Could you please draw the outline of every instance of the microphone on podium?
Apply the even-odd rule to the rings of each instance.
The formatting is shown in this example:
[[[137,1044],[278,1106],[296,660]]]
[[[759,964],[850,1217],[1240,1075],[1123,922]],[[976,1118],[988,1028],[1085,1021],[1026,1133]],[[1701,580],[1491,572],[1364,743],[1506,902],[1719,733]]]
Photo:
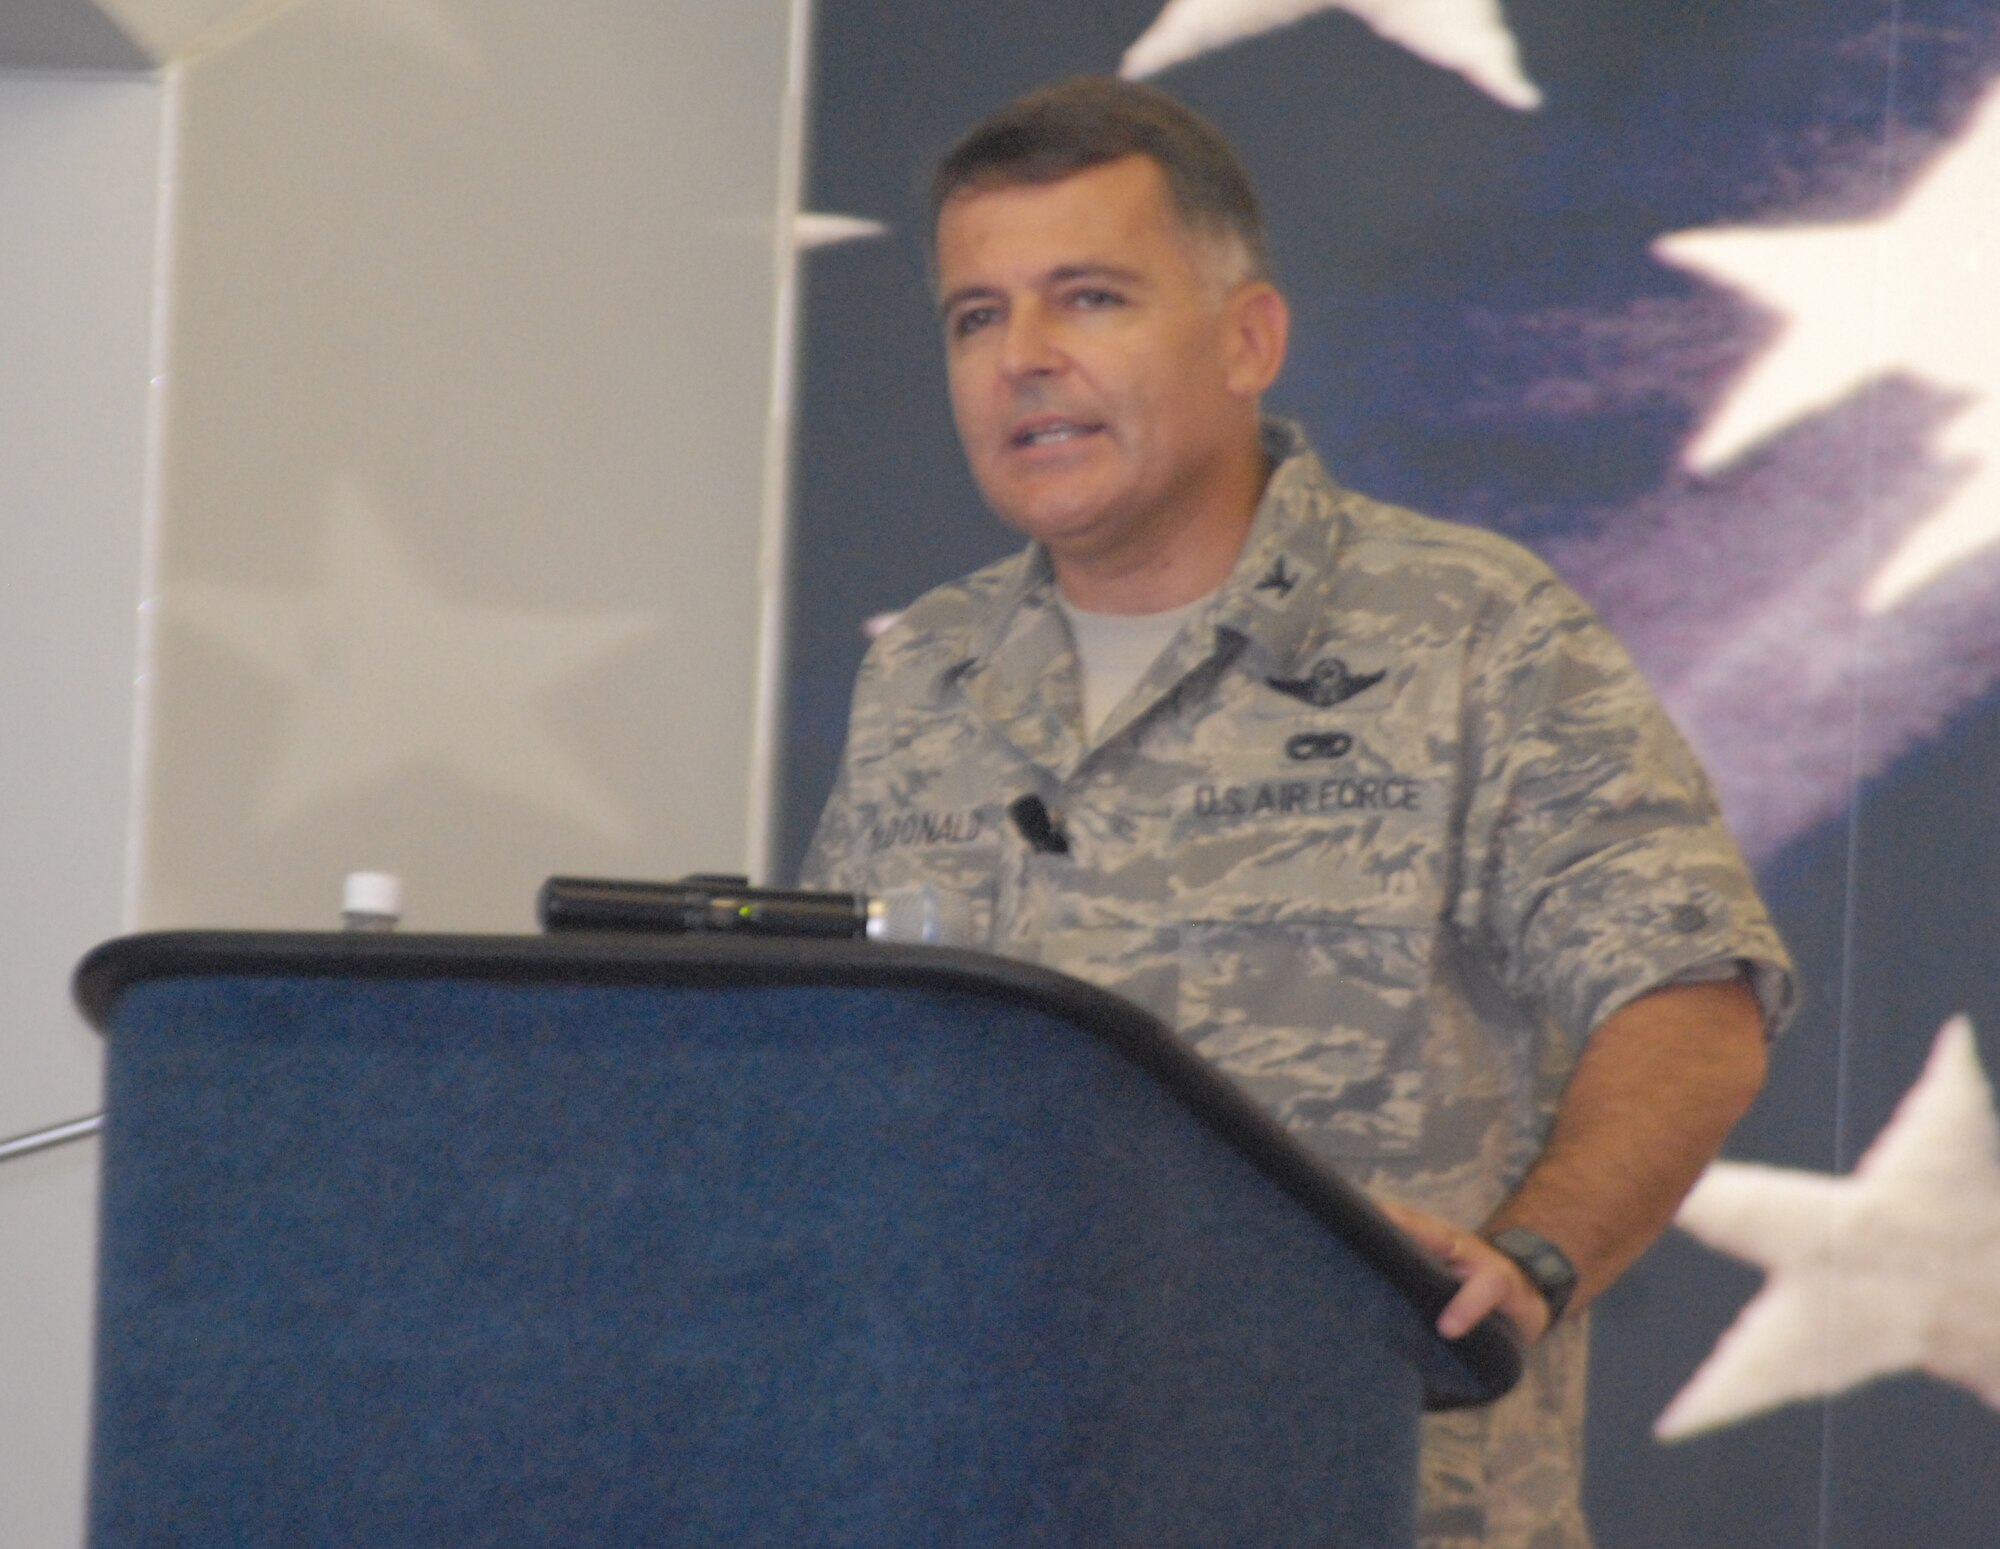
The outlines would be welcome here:
[[[877,941],[954,946],[973,945],[969,902],[925,884],[890,888],[877,895],[751,887],[744,876],[695,873],[678,881],[656,882],[552,876],[544,882],[537,898],[537,918],[545,932],[615,931],[657,934],[726,933],[792,938],[860,938]]]

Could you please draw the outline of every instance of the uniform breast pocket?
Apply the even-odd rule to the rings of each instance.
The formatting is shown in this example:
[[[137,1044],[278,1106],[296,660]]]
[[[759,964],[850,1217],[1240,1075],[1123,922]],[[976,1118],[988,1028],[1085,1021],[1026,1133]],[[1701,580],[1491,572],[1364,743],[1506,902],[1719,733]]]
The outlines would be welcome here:
[[[1337,1162],[1385,1161],[1414,1156],[1422,1144],[1426,1100],[1425,1007],[1439,936],[1439,854],[1420,823],[1361,821],[1329,802],[1330,809],[1291,814],[1267,826],[1253,819],[1218,825],[1192,813],[1180,855],[1180,952],[1177,1024],[1197,1051],[1240,1083],[1309,1148]]]
[[[997,809],[968,806],[961,808],[896,810],[869,812],[863,830],[866,852],[864,890],[877,896],[904,888],[928,886],[950,900],[962,900],[969,917],[969,936],[962,946],[990,945],[1001,852],[1000,815]]]

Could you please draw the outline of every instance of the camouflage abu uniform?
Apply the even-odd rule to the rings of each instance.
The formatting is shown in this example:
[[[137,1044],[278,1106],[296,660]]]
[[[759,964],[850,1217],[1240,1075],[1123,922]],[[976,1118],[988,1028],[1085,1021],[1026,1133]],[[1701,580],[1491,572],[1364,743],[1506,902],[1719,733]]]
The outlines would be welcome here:
[[[1076,662],[1046,555],[1035,547],[920,599],[870,653],[857,683],[846,758],[805,868],[810,885],[872,890],[924,880],[969,896],[990,948],[1111,988],[1155,1012],[1357,1185],[1477,1225],[1516,1187],[1541,1148],[1559,1095],[1587,1032],[1640,992],[1734,959],[1751,961],[1773,1016],[1790,990],[1784,956],[1698,768],[1613,638],[1545,567],[1505,539],[1420,517],[1338,489],[1292,427],[1272,422],[1264,434],[1275,467],[1234,574],[1194,615],[1091,742],[1083,740]],[[1588,1542],[1577,1503],[1585,1336],[1581,1319],[1560,1325],[1536,1351],[1521,1389],[1495,1407],[1427,1421],[1422,1540],[1427,1549],[1574,1549]],[[1007,818],[1007,803],[1032,792],[1059,818],[1071,853],[1038,853]]]

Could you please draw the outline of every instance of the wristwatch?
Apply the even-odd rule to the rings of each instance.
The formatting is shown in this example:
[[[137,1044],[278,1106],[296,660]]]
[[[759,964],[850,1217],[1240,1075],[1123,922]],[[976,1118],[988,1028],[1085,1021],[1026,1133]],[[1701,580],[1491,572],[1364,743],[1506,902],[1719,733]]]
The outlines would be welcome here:
[[[1552,1242],[1531,1230],[1519,1227],[1509,1227],[1491,1235],[1487,1241],[1518,1266],[1549,1307],[1551,1325],[1559,1319],[1573,1297],[1578,1285],[1578,1274],[1568,1256]]]

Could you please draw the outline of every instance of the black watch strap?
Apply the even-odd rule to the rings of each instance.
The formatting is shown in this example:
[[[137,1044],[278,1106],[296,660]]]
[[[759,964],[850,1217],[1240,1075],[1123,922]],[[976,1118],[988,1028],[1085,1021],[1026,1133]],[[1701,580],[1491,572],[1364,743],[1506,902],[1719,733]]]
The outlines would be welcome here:
[[[1552,1323],[1560,1318],[1573,1297],[1578,1285],[1578,1274],[1568,1256],[1555,1244],[1539,1234],[1521,1227],[1509,1227],[1491,1235],[1487,1241],[1516,1264],[1547,1303]]]

